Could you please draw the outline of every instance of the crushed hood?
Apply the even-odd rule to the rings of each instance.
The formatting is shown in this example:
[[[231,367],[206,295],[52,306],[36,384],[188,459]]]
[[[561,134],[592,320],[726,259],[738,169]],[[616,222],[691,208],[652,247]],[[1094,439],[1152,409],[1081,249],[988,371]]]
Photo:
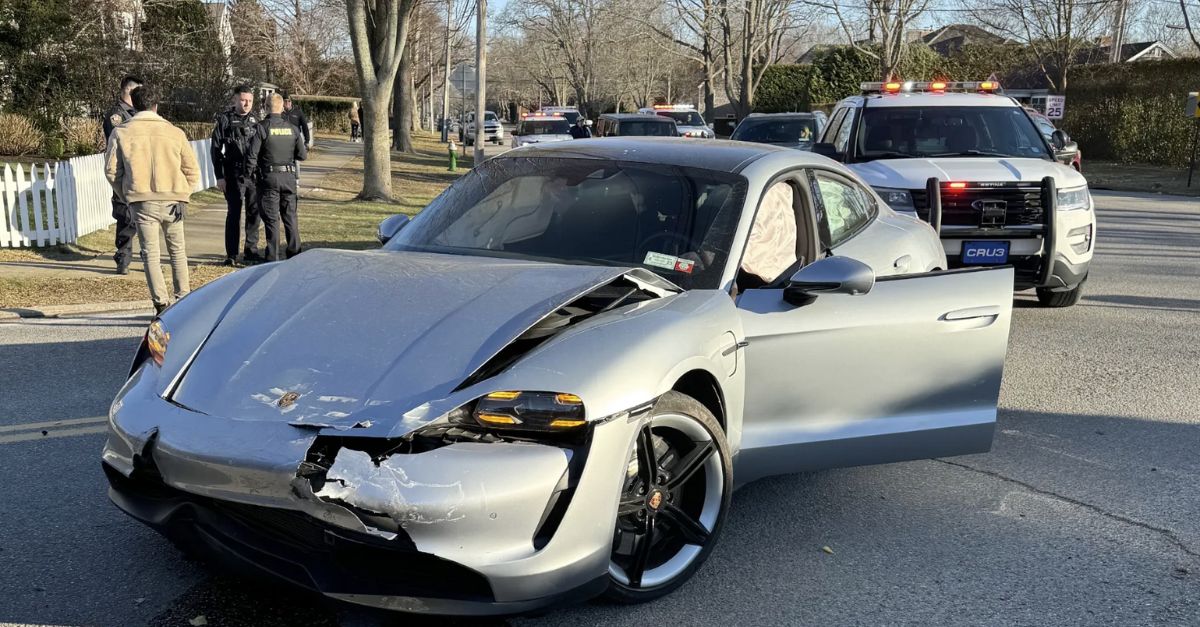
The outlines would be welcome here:
[[[869,162],[848,164],[851,169],[873,187],[912,189],[923,188],[929,178],[936,177],[943,181],[996,182],[1040,182],[1045,176],[1054,176],[1059,188],[1086,184],[1084,178],[1071,168],[1044,159],[1021,158],[1001,159],[977,157],[960,158],[912,159],[881,159]]]
[[[446,396],[485,362],[539,320],[588,291],[631,272],[624,268],[553,264],[466,256],[414,253],[313,250],[287,262],[274,265],[234,301],[202,347],[171,396],[172,401],[201,413],[237,419],[286,421],[290,423],[345,427],[399,421],[402,413],[425,402]]]

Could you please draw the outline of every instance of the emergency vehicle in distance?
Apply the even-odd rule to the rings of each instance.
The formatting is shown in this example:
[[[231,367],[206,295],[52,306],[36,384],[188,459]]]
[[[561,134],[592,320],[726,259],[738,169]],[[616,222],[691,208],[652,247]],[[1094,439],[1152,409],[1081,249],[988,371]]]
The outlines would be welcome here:
[[[1057,153],[1066,147],[1067,139],[1060,129],[1045,137],[1020,103],[1002,94],[998,82],[890,82],[862,83],[862,94],[839,101],[824,132],[812,151],[843,162],[868,183],[895,210],[926,220],[939,232],[950,267],[1013,265],[1016,290],[1035,289],[1040,305],[1048,307],[1068,307],[1079,301],[1093,255],[1097,221],[1086,179],[1074,169],[1057,161]]]
[[[531,115],[559,115],[565,118],[569,125],[575,125],[582,114],[576,107],[566,106],[548,106],[541,107]]]
[[[703,118],[693,105],[682,104],[664,105],[640,108],[638,114],[660,115],[673,119],[677,125],[679,136],[684,137],[713,139],[716,135],[712,128],[706,124]]]
[[[571,140],[570,129],[571,125],[565,116],[557,113],[545,113],[540,111],[532,114],[524,114],[512,134],[511,147],[516,148],[529,144]]]

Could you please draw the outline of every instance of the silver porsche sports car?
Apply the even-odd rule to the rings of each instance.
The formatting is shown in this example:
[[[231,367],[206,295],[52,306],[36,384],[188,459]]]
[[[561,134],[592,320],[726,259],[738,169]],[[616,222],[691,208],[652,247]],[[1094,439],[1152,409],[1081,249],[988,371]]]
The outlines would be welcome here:
[[[701,565],[719,537],[734,487],[767,475],[987,451],[991,444],[1011,313],[1011,267],[948,270],[937,235],[925,223],[896,214],[844,167],[817,155],[759,144],[611,138],[529,146],[489,160],[461,178],[412,220],[394,216],[380,226],[381,251],[312,250],[289,261],[244,269],[199,289],[154,319],[112,408],[103,462],[117,506],[198,556],[264,572],[344,601],[394,610],[464,615],[516,613],[603,594],[622,603],[654,599],[683,584]]]

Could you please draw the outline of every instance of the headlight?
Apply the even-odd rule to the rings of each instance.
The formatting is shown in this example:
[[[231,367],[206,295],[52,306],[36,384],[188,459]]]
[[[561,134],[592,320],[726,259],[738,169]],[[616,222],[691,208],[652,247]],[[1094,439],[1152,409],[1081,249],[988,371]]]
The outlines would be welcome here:
[[[162,366],[165,356],[170,338],[170,334],[166,331],[159,319],[155,319],[150,325],[146,333],[145,340],[148,352],[153,360],[158,366]]]
[[[488,428],[519,431],[565,432],[583,427],[586,423],[583,401],[574,394],[549,392],[497,391],[482,397],[475,405],[473,416],[477,423]]]
[[[893,210],[900,211],[915,212],[915,207],[911,192],[907,190],[884,188],[874,188],[876,192]]]
[[[1091,202],[1089,191],[1087,186],[1057,190],[1057,208],[1061,211],[1082,210],[1090,208]]]

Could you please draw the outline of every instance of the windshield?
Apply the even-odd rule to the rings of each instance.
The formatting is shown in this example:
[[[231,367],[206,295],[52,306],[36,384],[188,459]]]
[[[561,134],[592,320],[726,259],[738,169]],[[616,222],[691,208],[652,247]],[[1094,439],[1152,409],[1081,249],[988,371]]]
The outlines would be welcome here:
[[[649,120],[629,120],[621,121],[619,135],[624,136],[676,136],[677,132],[674,124],[651,119]]]
[[[679,126],[705,126],[705,123],[701,115],[695,111],[656,111],[658,115],[669,117],[673,119]]]
[[[793,118],[789,119],[777,119],[747,120],[737,127],[730,138],[734,140],[762,143],[778,143],[791,144],[796,143],[811,144],[816,134],[816,120],[809,118]]]
[[[485,123],[493,121],[498,121],[497,115],[492,112],[486,112],[484,118]]]
[[[558,262],[621,266],[640,266],[657,273],[685,289],[718,288],[746,193],[746,179],[729,173],[681,167],[604,160],[534,157],[514,157],[488,160],[458,180],[387,243],[386,249],[531,259]]]
[[[1043,140],[1023,110],[1016,107],[873,107],[862,109],[863,120],[858,135],[857,160],[864,161],[880,158],[937,157],[964,156],[1030,158],[1051,158]]]
[[[570,124],[564,119],[561,120],[540,120],[526,121],[522,122],[520,130],[520,135],[553,135],[558,134],[565,135],[570,133]]]

